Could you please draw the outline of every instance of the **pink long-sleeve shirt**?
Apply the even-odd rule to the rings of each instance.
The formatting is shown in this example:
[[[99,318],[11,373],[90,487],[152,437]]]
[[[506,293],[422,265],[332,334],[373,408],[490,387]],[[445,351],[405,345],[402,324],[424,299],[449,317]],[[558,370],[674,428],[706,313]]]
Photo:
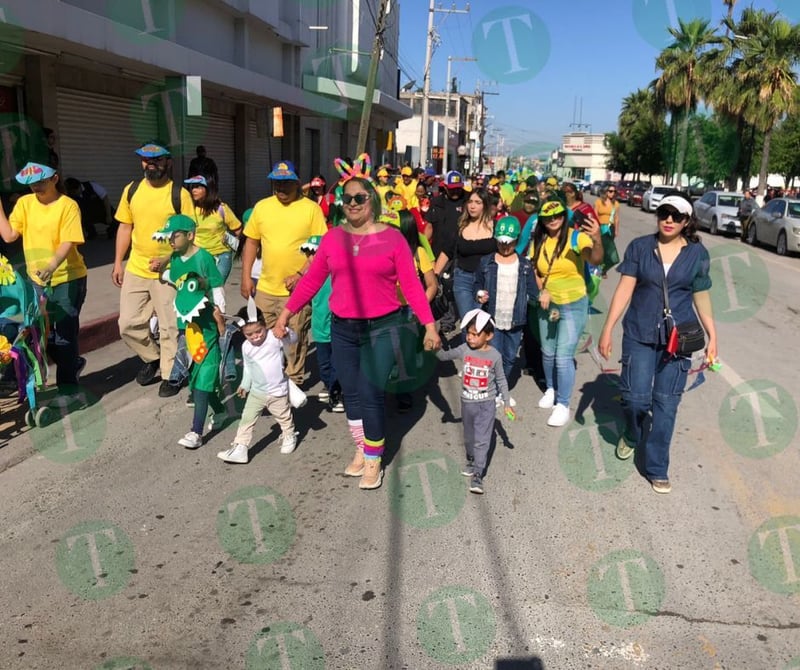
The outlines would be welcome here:
[[[333,228],[323,236],[320,246],[307,273],[297,284],[286,306],[293,314],[303,308],[318,291],[330,273],[332,280],[332,290],[329,303],[332,313],[341,318],[367,319],[380,317],[396,310],[401,306],[396,289],[398,282],[409,305],[421,324],[426,325],[434,321],[432,313],[414,263],[409,245],[399,231],[389,228],[380,232],[361,236],[348,233],[342,228]]]

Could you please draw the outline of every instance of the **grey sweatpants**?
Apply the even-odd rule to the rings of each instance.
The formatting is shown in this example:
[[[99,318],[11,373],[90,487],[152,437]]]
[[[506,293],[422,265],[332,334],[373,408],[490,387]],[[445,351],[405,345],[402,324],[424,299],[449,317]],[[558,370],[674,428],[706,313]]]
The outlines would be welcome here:
[[[488,454],[495,421],[496,406],[494,398],[489,400],[477,402],[461,402],[465,447],[467,460],[472,460],[476,473],[482,476],[485,472]]]

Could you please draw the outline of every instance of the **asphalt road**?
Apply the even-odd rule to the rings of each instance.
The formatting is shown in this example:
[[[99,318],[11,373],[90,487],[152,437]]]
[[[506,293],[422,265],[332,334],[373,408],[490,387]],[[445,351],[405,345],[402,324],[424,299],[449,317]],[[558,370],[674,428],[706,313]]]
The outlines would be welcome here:
[[[776,669],[800,667],[800,517],[797,334],[799,330],[800,260],[745,246],[736,239],[702,235],[712,255],[722,368],[684,396],[672,450],[672,494],[657,496],[632,463],[613,456],[621,425],[614,361],[598,365],[589,352],[577,355],[576,420],[562,429],[547,428],[532,379],[523,376],[514,390],[520,418],[498,420],[498,437],[483,496],[470,495],[459,472],[463,458],[456,369],[442,363],[408,415],[398,415],[390,401],[387,470],[382,489],[365,493],[341,473],[352,452],[343,415],[327,414],[313,397],[297,414],[300,445],[292,455],[279,454],[277,429],[267,417],[256,428],[259,441],[249,465],[225,465],[214,456],[233,439],[233,423],[194,453],[176,445],[192,417],[182,395],[164,401],[132,381],[138,367],[121,342],[92,353],[85,377],[88,407],[70,411],[54,426],[22,431],[7,427],[3,449],[15,464],[0,474],[2,572],[0,576],[0,668],[273,669],[605,668]],[[621,243],[654,229],[653,216],[623,208]],[[590,326],[596,340],[616,278],[605,280]]]

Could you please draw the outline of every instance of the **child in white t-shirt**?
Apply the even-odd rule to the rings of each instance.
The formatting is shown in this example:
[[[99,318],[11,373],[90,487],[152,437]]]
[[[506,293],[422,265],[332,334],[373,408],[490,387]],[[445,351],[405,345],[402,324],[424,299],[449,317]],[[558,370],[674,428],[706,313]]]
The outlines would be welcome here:
[[[278,339],[271,330],[267,329],[263,313],[256,306],[251,297],[247,306],[241,309],[237,315],[245,341],[242,346],[243,377],[236,395],[247,398],[232,446],[228,450],[217,453],[218,458],[231,463],[247,463],[249,459],[248,452],[252,439],[254,428],[265,407],[276,420],[282,431],[282,444],[280,450],[282,454],[292,453],[296,447],[296,435],[289,398],[289,381],[284,369],[284,346],[297,342],[297,335],[289,329],[283,340]]]

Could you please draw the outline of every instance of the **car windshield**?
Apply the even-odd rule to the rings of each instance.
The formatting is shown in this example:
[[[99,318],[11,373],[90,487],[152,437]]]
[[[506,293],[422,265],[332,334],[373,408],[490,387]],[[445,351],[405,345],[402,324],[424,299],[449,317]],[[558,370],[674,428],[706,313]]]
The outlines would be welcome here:
[[[719,197],[718,202],[718,206],[725,207],[738,207],[739,202],[743,199],[743,196],[739,196],[735,195],[731,196],[724,195]]]
[[[792,218],[800,218],[800,202],[792,202],[788,204],[788,216]]]
[[[671,187],[660,187],[656,186],[658,187],[654,187],[653,192],[659,194],[665,194],[669,192],[674,189]]]

